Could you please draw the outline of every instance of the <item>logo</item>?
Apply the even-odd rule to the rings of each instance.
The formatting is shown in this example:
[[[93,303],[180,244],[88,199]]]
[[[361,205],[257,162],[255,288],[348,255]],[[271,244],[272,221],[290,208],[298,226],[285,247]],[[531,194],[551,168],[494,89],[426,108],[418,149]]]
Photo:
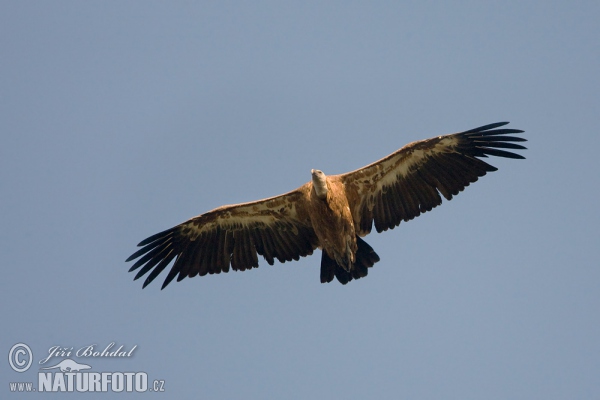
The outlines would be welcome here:
[[[88,365],[84,364],[80,364],[70,359],[65,359],[56,365],[51,367],[41,368],[43,370],[47,370],[56,368],[60,368],[61,373],[62,372],[78,372],[81,370],[89,369],[92,368]]]
[[[110,359],[115,360],[132,357],[138,345],[128,348],[123,345],[117,347],[113,341],[106,346],[100,347],[96,344],[87,345],[79,348],[60,346],[50,346],[47,355],[37,361],[40,366],[37,375],[37,386],[34,385],[34,381],[26,382],[9,382],[9,388],[11,392],[155,392],[164,392],[164,380],[159,379],[149,380],[147,373],[142,371],[132,372],[119,372],[112,368],[110,372],[102,371],[96,372],[92,366],[94,359]],[[23,373],[30,369],[34,358],[33,352],[27,344],[17,343],[11,347],[8,356],[9,365],[15,372]]]

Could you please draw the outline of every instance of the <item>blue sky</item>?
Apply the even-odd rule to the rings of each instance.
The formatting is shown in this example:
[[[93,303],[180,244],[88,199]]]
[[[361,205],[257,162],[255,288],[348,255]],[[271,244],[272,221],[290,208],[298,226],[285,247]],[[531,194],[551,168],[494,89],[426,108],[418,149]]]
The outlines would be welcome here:
[[[0,161],[2,279],[0,283],[2,330],[0,349],[5,355],[17,343],[26,343],[33,352],[33,368],[17,374],[5,360],[0,368],[2,398],[21,398],[9,390],[9,382],[38,382],[39,362],[53,346],[77,349],[90,345],[136,347],[131,358],[73,358],[97,371],[143,371],[166,384],[164,394],[134,393],[133,397],[224,399],[306,398],[531,399],[594,398],[600,396],[600,277],[598,148],[600,144],[597,117],[600,106],[600,6],[595,1],[415,2],[15,2],[0,2],[0,115],[2,138]],[[382,259],[364,279],[345,285],[319,283],[319,253],[297,262],[269,266],[263,259],[258,270],[188,279],[159,290],[164,274],[143,291],[124,261],[141,239],[220,205],[254,200],[290,191],[309,180],[311,167],[333,175],[362,167],[413,141],[504,120],[527,132],[526,160],[490,159],[499,168],[447,203],[394,230],[366,237]],[[88,398],[107,398],[110,394],[89,394]],[[63,397],[47,393],[38,397]]]

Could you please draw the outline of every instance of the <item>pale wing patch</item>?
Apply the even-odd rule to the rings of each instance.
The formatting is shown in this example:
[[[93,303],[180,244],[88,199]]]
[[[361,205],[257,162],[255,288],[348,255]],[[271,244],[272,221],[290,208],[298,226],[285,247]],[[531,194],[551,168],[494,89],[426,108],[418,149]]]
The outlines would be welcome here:
[[[385,191],[385,187],[391,186],[396,183],[399,177],[405,177],[414,171],[425,162],[427,158],[437,153],[448,153],[452,152],[457,143],[456,137],[450,136],[440,136],[440,137],[426,141],[409,144],[379,164],[379,171],[371,176],[371,182],[367,185],[363,185],[361,192],[365,195],[368,191],[372,194],[381,190]],[[372,210],[373,204],[371,200],[368,209]],[[432,146],[431,141],[435,141]],[[372,196],[368,197],[372,200]]]
[[[222,206],[205,214],[192,218],[181,225],[181,234],[188,236],[193,241],[197,239],[202,233],[214,230],[217,226],[224,230],[230,231],[275,225],[278,221],[293,220],[297,217],[296,207],[292,202],[281,199],[271,201],[258,203],[259,202],[237,205]],[[298,231],[294,224],[286,224],[286,228],[298,235]]]
[[[378,232],[397,225],[401,219],[411,219],[441,202],[437,193],[431,189],[416,188],[420,192],[426,192],[424,197],[418,200],[403,200],[401,193],[414,192],[414,174],[432,159],[443,154],[455,153],[460,140],[453,135],[446,135],[411,143],[386,157],[361,169],[340,176],[344,182],[353,217],[357,231],[362,237],[371,231],[371,221],[375,221]],[[421,201],[428,204],[422,208]]]

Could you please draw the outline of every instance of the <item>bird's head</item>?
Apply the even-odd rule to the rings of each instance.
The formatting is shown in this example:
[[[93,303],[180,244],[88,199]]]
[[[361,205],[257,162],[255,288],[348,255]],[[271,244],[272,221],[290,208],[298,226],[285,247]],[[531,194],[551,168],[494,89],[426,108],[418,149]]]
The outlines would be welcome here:
[[[318,198],[322,199],[322,200],[326,199],[327,195],[327,185],[326,176],[321,170],[311,169],[311,173],[312,177],[313,187]]]

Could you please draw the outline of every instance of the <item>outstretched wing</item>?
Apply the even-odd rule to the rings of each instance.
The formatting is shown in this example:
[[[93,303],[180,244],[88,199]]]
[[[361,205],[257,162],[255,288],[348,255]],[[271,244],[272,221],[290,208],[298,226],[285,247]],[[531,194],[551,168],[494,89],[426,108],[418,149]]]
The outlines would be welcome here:
[[[524,132],[516,129],[496,129],[509,123],[501,122],[483,126],[467,131],[410,143],[387,157],[358,170],[340,176],[344,183],[356,228],[361,237],[371,232],[373,222],[378,233],[398,226],[402,220],[408,221],[441,204],[442,200],[440,193],[448,200],[485,174],[498,169],[480,159],[489,155],[509,158],[524,159],[521,155],[501,149],[525,149],[524,146],[514,143],[526,141],[523,137],[505,136]]]
[[[281,262],[297,260],[302,256],[310,255],[319,245],[304,204],[309,191],[309,183],[296,190],[280,196],[243,204],[224,206],[190,219],[172,228],[156,234],[138,243],[142,247],[125,261],[131,261],[141,256],[129,271],[133,271],[141,267],[134,279],[138,279],[151,270],[142,287],[148,286],[171,262],[175,261],[162,286],[164,289],[177,275],[177,282],[183,278],[229,271],[230,267],[234,270],[244,270],[258,267],[257,254],[262,255],[271,266],[276,258]]]

